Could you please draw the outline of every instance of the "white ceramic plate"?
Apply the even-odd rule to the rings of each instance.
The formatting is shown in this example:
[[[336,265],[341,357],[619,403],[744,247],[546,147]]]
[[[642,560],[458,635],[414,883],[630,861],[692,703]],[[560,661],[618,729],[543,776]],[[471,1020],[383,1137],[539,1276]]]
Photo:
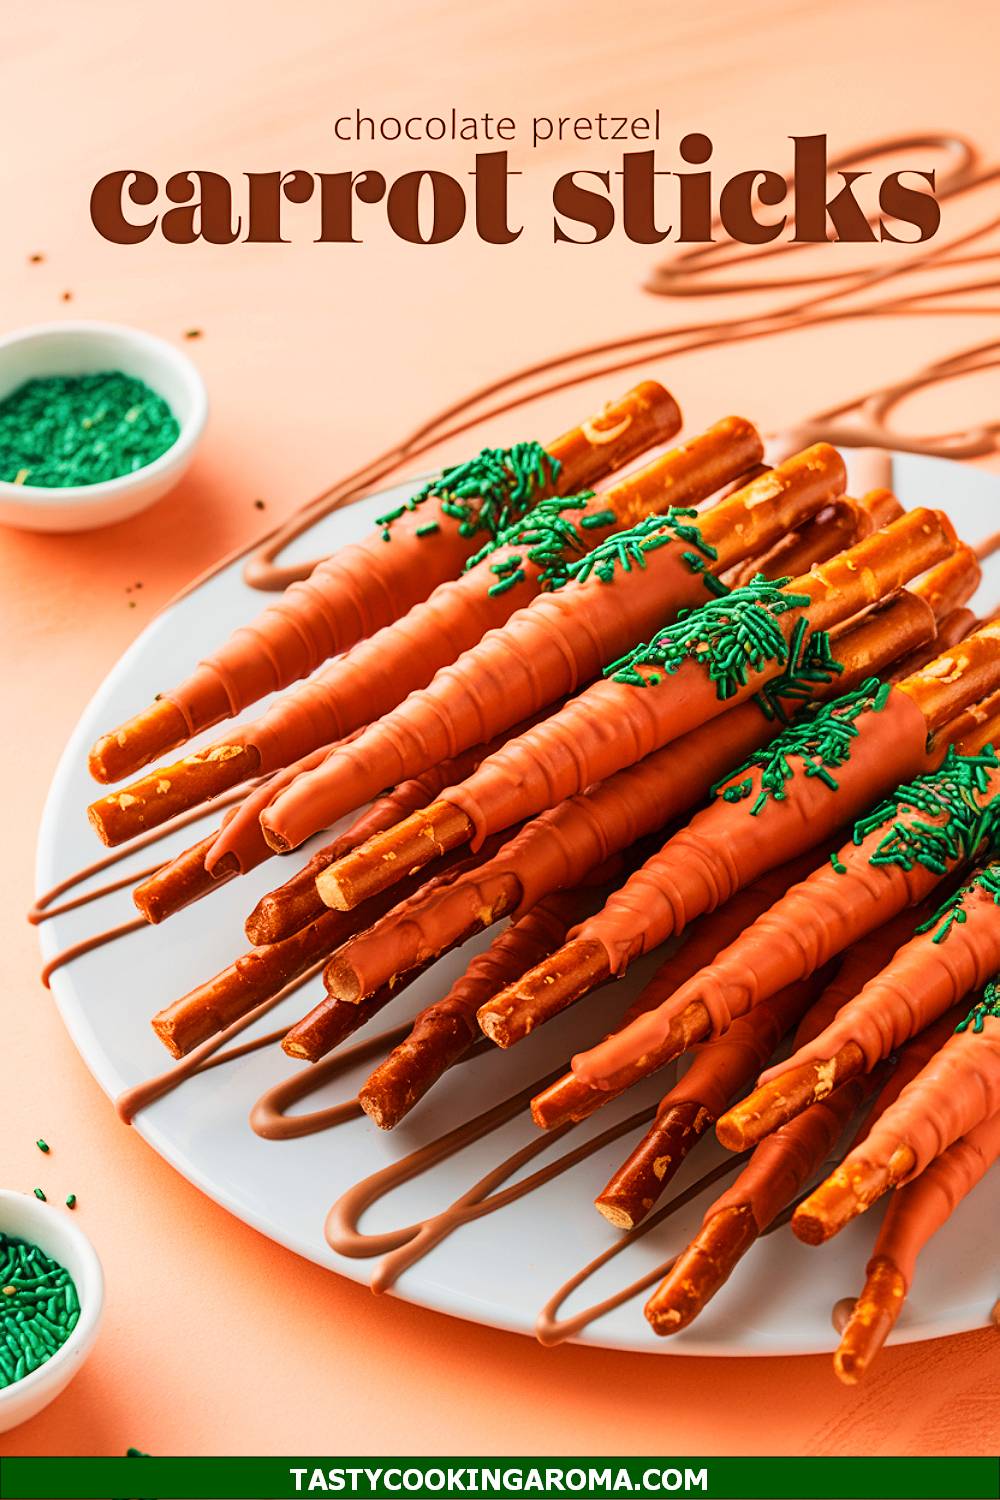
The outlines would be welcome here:
[[[511,1053],[493,1052],[453,1071],[394,1133],[383,1133],[365,1118],[323,1134],[271,1143],[250,1132],[247,1114],[264,1089],[301,1067],[272,1047],[195,1077],[139,1115],[134,1128],[187,1178],[234,1214],[301,1255],[357,1280],[367,1280],[373,1263],[339,1258],[322,1238],[325,1211],[348,1185],[552,1069],[600,1028],[602,1010],[615,1019],[644,974],[637,973],[549,1025]],[[271,862],[160,926],[145,929],[70,963],[53,975],[52,992],[72,1037],[101,1087],[111,1096],[163,1069],[166,1055],[147,1023],[153,1013],[242,952],[242,919],[261,893],[294,868]],[[531,1334],[538,1311],[560,1283],[614,1240],[614,1232],[592,1208],[592,1197],[628,1150],[619,1143],[590,1158],[539,1192],[461,1229],[403,1275],[396,1293],[422,1305],[491,1325]],[[831,1306],[860,1287],[877,1215],[873,1211],[822,1250],[807,1249],[784,1228],[758,1245],[694,1327],[666,1342],[653,1338],[636,1299],[594,1325],[582,1338],[602,1346],[642,1351],[718,1355],[802,1354],[832,1350]],[[37,884],[45,890],[96,856],[84,809],[95,793],[86,769],[87,749],[99,732],[120,721],[193,666],[204,646],[260,610],[265,598],[244,586],[237,562],[156,618],[109,674],[77,726],[54,778],[40,833]],[[992,1174],[929,1246],[894,1339],[909,1342],[982,1326],[998,1294],[992,1228],[1000,1215],[1000,1175]],[[908,505],[931,503],[949,511],[963,537],[973,542],[998,526],[1000,479],[953,463],[902,455],[894,459],[894,487]],[[450,1202],[509,1151],[533,1137],[535,1127],[523,1116],[373,1207],[361,1223],[366,1232],[402,1225]],[[704,1197],[628,1250],[566,1305],[565,1315],[643,1274],[685,1243],[706,1206]],[[40,939],[46,958],[97,929],[134,916],[127,890],[43,924]],[[332,516],[297,543],[291,556],[318,555],[361,535],[387,503],[381,495]],[[380,1030],[441,994],[483,937],[424,976],[372,1025]],[[610,1106],[572,1138],[583,1138],[662,1093],[662,1079],[650,1081],[648,1094]],[[319,979],[257,1025],[261,1031],[303,1014],[319,991]],[[705,1142],[676,1181],[675,1191],[713,1165],[715,1144]],[[977,605],[984,609],[1000,603],[1000,560],[993,561]],[[300,1106],[310,1109],[346,1096],[361,1080],[352,1076]],[[159,846],[170,854],[201,835],[196,827]],[[148,851],[130,857],[132,869],[152,862]]]

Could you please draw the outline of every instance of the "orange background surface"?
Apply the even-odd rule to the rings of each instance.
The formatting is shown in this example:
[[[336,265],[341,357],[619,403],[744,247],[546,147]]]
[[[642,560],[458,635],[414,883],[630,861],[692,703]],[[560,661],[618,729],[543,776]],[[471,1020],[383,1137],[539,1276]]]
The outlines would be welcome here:
[[[8,3],[3,8],[4,223],[1,326],[86,315],[135,323],[175,340],[197,327],[203,338],[186,344],[210,387],[211,429],[188,482],[145,516],[103,532],[59,538],[4,531],[0,539],[0,596],[4,666],[2,926],[5,1025],[0,1053],[0,1182],[72,1189],[108,1272],[107,1323],[87,1368],[52,1409],[0,1441],[0,1453],[119,1454],[131,1443],[154,1453],[759,1453],[981,1453],[994,1451],[1000,1423],[999,1341],[995,1330],[887,1352],[861,1391],[839,1388],[826,1358],[718,1360],[614,1354],[570,1346],[546,1353],[529,1340],[448,1319],[369,1292],[291,1256],[204,1199],[114,1118],[39,984],[36,936],[26,924],[37,821],[62,744],[94,688],[153,613],[193,575],[467,388],[538,356],[705,312],[652,299],[641,286],[656,252],[617,237],[590,249],[552,246],[545,203],[554,176],[572,166],[613,165],[616,148],[567,144],[519,154],[518,201],[529,227],[513,247],[484,246],[469,234],[433,250],[401,244],[371,210],[363,246],[314,245],[306,209],[290,245],[113,247],[91,229],[87,203],[93,181],[110,168],[252,170],[437,167],[467,171],[470,147],[335,147],[331,119],[358,106],[370,113],[643,114],[663,109],[668,157],[689,128],[712,135],[719,172],[790,163],[787,135],[826,132],[840,149],[882,133],[947,126],[1000,154],[993,5],[966,0],[713,1],[631,0],[630,4],[373,0],[363,5],[309,3]],[[734,408],[772,429],[996,331],[997,319],[954,317],[841,326],[651,368],[676,390],[692,427]],[[603,397],[607,384],[562,395],[491,428],[491,441],[561,430]],[[924,429],[991,409],[985,381],[915,402],[912,423]],[[32,1143],[42,1133],[53,1147],[44,1162]]]

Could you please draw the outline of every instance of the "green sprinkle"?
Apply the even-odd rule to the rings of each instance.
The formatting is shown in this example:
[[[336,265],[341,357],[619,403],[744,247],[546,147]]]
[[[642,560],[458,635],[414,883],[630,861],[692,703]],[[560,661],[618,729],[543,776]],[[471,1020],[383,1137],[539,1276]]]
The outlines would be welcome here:
[[[807,606],[809,598],[784,592],[788,579],[769,581],[759,574],[749,584],[696,608],[681,611],[676,623],[659,632],[648,644],[642,644],[605,669],[604,675],[619,683],[641,687],[648,686],[648,677],[638,670],[645,665],[661,668],[668,675],[676,674],[688,660],[705,669],[721,702],[731,699],[748,681],[748,672],[758,673],[770,667],[786,667],[791,650],[777,619],[790,609]]]
[[[995,846],[1000,832],[1000,797],[992,796],[990,773],[1000,769],[1000,762],[990,745],[975,755],[962,755],[951,745],[940,767],[901,786],[854,826],[855,846],[882,830],[882,836],[869,858],[872,865],[894,865],[910,872],[918,862],[936,875],[945,875],[956,862],[972,860],[982,845]]]
[[[693,571],[703,573],[707,584],[712,576],[705,571],[708,563],[717,559],[717,550],[704,541],[697,526],[690,523],[690,518],[697,515],[697,511],[690,508],[671,507],[664,513],[648,516],[634,526],[611,536],[570,569],[570,576],[580,582],[594,575],[606,584],[612,582],[619,573],[630,573],[634,567],[645,568],[645,554],[673,542],[682,542],[699,550],[683,552],[682,557]]]
[[[712,795],[732,803],[748,799],[756,789],[757,795],[748,811],[755,817],[771,802],[785,801],[789,784],[798,776],[820,779],[832,792],[838,790],[838,783],[832,772],[848,762],[859,731],[858,722],[866,713],[883,711],[891,688],[870,677],[853,693],[845,694],[825,705],[810,704],[798,719],[712,787]]]
[[[830,862],[834,870],[838,874],[847,874],[847,866],[841,860],[837,852],[833,851],[830,856]]]
[[[178,439],[179,425],[166,401],[141,381],[116,370],[79,376],[48,376],[29,380],[0,402],[0,479],[27,486],[60,488],[90,484],[136,472],[160,457]]]
[[[66,1207],[71,1210],[75,1208],[77,1201],[77,1197],[75,1193],[70,1193],[65,1200]]]
[[[48,1145],[43,1139],[39,1138],[36,1142],[36,1145],[39,1150],[45,1154],[49,1154],[50,1148]]]
[[[543,590],[559,589],[571,574],[571,559],[586,550],[572,513],[584,509],[594,492],[583,492],[575,496],[542,500],[520,519],[502,531],[469,559],[465,566],[465,572],[485,561],[502,548],[509,555],[491,562],[490,571],[501,576],[502,582],[489,587],[488,594],[497,595],[527,578],[522,562],[525,556],[536,569],[538,582]]]
[[[429,482],[403,505],[386,517],[376,518],[383,540],[390,539],[392,523],[408,511],[414,511],[432,497],[439,499],[441,513],[458,522],[459,535],[470,537],[482,532],[493,538],[524,515],[534,494],[553,485],[562,465],[535,441],[517,443],[510,449],[483,449],[479,455],[467,462],[444,469],[441,475]],[[420,535],[432,534],[421,530]]]
[[[1000,989],[995,978],[986,985],[982,999],[972,1008],[967,1016],[956,1027],[956,1033],[962,1033],[971,1028],[975,1034],[982,1034],[985,1021],[988,1017],[1000,1019]]]
[[[42,1201],[47,1201],[45,1192],[39,1187],[35,1187],[33,1191],[36,1198]]]
[[[429,521],[416,528],[416,536],[421,537],[433,534],[440,530],[440,526],[438,522],[434,521]]]
[[[1000,863],[993,863],[977,871],[967,883],[944,902],[935,913],[916,929],[919,935],[937,927],[932,938],[934,945],[945,941],[954,925],[963,925],[969,920],[964,901],[978,888],[992,897],[995,905],[1000,906]]]
[[[76,1288],[67,1269],[35,1246],[0,1232],[0,1289],[3,1299],[0,1317],[0,1389],[13,1384],[46,1362],[64,1343],[79,1319],[80,1306]],[[23,1274],[29,1266],[34,1274]]]

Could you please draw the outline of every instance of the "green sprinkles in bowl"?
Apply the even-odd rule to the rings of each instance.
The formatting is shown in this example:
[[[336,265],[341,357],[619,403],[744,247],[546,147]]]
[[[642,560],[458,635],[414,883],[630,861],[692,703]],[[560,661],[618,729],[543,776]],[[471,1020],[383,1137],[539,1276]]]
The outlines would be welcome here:
[[[179,424],[166,401],[141,381],[116,370],[79,376],[53,376],[29,380],[0,402],[0,480],[29,487],[61,488],[90,485],[127,475],[152,463],[171,447],[179,435]]]
[[[36,1246],[0,1232],[0,1389],[12,1385],[37,1369],[56,1353],[75,1328],[80,1314],[80,1306],[74,1282],[66,1269]]]

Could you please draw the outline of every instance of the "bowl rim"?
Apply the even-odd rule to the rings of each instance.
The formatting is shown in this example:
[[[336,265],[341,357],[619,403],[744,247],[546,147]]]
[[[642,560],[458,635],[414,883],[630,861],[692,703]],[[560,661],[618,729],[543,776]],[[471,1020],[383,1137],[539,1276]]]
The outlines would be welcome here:
[[[80,1303],[80,1316],[73,1330],[55,1353],[37,1368],[10,1385],[0,1387],[0,1410],[49,1382],[54,1383],[65,1366],[78,1358],[80,1364],[95,1336],[103,1312],[104,1294],[104,1277],[101,1261],[90,1239],[80,1227],[60,1214],[54,1205],[41,1202],[26,1192],[0,1188],[0,1231],[3,1231],[3,1207],[12,1201],[28,1210],[29,1219],[58,1223],[57,1233],[63,1233],[73,1244],[83,1266],[83,1277],[73,1277]]]
[[[0,479],[0,501],[17,503],[28,509],[62,508],[125,495],[155,479],[188,457],[202,435],[208,415],[208,398],[203,376],[192,359],[161,336],[129,325],[100,320],[53,320],[27,326],[0,337],[0,361],[8,349],[57,335],[102,336],[111,335],[145,349],[162,363],[171,365],[188,387],[192,398],[192,413],[179,426],[178,435],[166,450],[150,463],[130,473],[86,485],[64,486],[29,486]]]

